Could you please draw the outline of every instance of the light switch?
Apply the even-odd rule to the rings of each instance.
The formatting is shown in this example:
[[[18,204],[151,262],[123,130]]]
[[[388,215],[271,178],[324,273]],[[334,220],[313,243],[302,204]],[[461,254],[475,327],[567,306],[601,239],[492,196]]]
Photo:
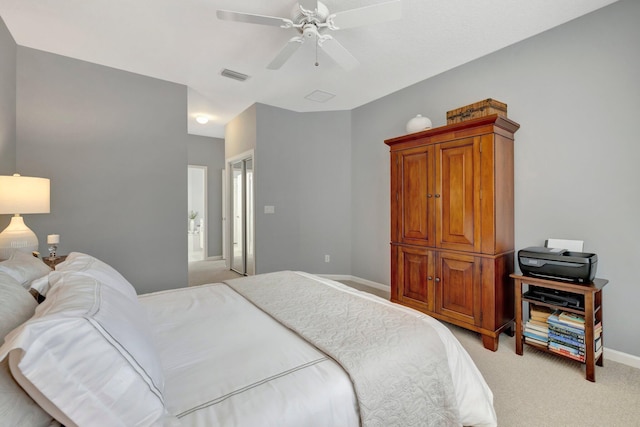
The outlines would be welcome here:
[[[275,212],[275,208],[274,206],[266,205],[264,207],[264,213],[267,214],[274,214]]]

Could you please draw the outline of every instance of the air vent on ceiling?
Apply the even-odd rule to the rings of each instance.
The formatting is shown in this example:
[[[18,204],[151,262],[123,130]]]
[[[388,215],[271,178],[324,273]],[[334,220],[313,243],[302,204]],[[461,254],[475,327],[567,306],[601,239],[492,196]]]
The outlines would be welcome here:
[[[321,103],[325,102],[334,97],[335,97],[335,94],[320,90],[316,90],[305,96],[306,99],[317,102]]]
[[[222,76],[230,78],[236,80],[240,81],[244,81],[248,79],[249,77],[248,75],[235,71],[227,69],[223,69],[221,73]]]

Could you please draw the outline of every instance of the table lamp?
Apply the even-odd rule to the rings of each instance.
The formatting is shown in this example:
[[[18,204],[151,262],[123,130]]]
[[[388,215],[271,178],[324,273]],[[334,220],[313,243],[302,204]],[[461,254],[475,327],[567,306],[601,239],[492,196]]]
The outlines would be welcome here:
[[[7,259],[15,249],[30,253],[38,250],[38,240],[34,232],[27,227],[21,214],[50,213],[50,180],[45,178],[27,177],[15,174],[11,176],[0,176],[0,214],[14,214],[9,225],[0,233],[0,259]]]

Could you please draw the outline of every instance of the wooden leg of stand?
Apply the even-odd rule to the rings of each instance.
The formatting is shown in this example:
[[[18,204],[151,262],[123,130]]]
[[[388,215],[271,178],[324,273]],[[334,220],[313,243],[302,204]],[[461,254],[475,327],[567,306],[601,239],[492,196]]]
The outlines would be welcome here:
[[[514,283],[515,287],[515,351],[517,355],[523,355],[523,331],[522,316],[523,312],[522,305],[522,283],[520,279],[515,279]]]

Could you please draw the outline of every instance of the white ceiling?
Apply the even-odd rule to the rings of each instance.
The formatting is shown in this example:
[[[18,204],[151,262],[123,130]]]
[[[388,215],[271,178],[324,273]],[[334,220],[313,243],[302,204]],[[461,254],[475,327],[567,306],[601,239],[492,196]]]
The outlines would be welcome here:
[[[306,43],[278,71],[265,68],[295,32],[275,27],[219,20],[215,15],[218,9],[289,18],[296,0],[0,0],[0,14],[18,45],[45,51],[186,85],[188,89],[188,133],[218,137],[224,137],[224,125],[256,101],[299,112],[349,110],[546,30],[616,1],[612,0],[402,0],[402,20],[335,31],[332,35],[359,60],[360,65],[351,71],[344,71],[320,51],[319,66],[314,66],[316,52],[313,43]],[[331,13],[384,2],[389,0],[324,0]],[[310,101],[304,97],[316,90],[332,93],[336,96],[325,102]],[[249,75],[248,81],[240,82],[219,75],[226,68]],[[207,114],[212,120],[204,126],[194,122],[197,114]]]

